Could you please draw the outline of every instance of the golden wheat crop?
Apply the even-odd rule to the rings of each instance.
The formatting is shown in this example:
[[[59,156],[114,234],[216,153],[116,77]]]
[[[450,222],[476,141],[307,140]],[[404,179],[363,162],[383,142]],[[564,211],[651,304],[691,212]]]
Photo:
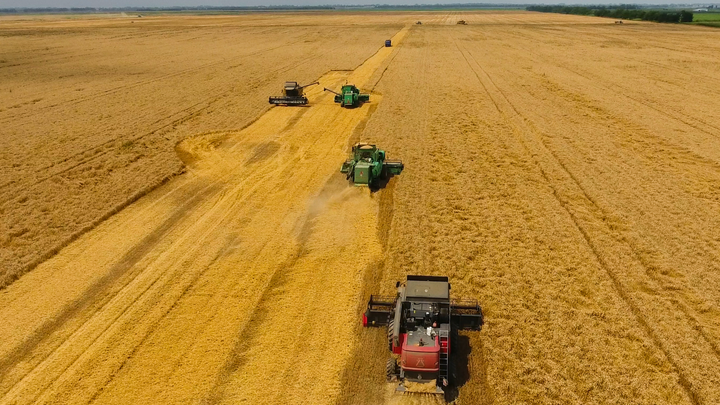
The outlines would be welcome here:
[[[396,281],[414,273],[450,276],[454,296],[479,299],[487,320],[481,332],[463,332],[455,344],[459,390],[451,396],[457,404],[575,403],[720,404],[720,218],[717,214],[720,197],[720,102],[711,90],[720,82],[720,31],[698,27],[630,22],[621,26],[600,18],[518,12],[357,13],[353,12],[197,17],[111,18],[0,20],[0,119],[3,123],[2,185],[6,191],[1,210],[2,263],[6,277],[38,265],[0,292],[0,403],[75,403],[434,404],[444,399],[432,394],[398,394],[384,378],[387,347],[384,331],[359,325],[369,293],[392,293]],[[405,170],[377,192],[350,187],[338,171],[350,144],[359,140],[374,142],[405,163]],[[266,108],[266,97],[287,79],[321,82],[309,91],[310,107]],[[335,88],[348,81],[371,93],[371,101],[358,109],[342,110],[322,88]],[[393,48],[381,47],[386,38],[393,38]]]
[[[197,133],[243,128],[267,108],[267,96],[278,93],[285,79],[309,83],[327,71],[353,69],[377,49],[377,44],[399,30],[399,23],[348,27],[338,26],[333,18],[308,25],[305,18],[276,16],[270,25],[261,18],[211,17],[77,19],[66,20],[0,20],[0,84],[0,124],[3,128],[0,182],[3,192],[0,203],[0,289],[55,253],[64,246],[185,168],[173,149],[178,142]]]

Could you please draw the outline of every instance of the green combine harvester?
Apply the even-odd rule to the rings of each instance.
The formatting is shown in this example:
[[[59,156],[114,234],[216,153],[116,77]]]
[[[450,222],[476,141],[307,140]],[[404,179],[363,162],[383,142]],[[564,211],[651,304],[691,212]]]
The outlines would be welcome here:
[[[352,147],[351,158],[344,162],[341,168],[341,173],[346,174],[348,180],[350,180],[357,186],[368,186],[372,185],[382,178],[388,178],[401,173],[404,168],[404,166],[401,160],[387,160],[385,151],[378,149],[376,145],[365,143],[357,143]]]
[[[330,92],[335,93],[334,102],[339,104],[343,107],[356,107],[365,102],[369,102],[370,95],[360,93],[360,91],[355,85],[351,84],[347,84],[342,86],[340,94],[339,93],[327,88],[323,89]]]

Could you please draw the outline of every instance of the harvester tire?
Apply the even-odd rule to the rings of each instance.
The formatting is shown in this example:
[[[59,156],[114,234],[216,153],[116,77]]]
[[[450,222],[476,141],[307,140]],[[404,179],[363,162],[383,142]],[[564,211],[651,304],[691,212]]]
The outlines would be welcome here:
[[[393,337],[394,331],[394,321],[395,323],[394,317],[390,317],[389,321],[388,322],[388,328],[387,332],[388,344],[389,349],[392,353],[393,349],[393,341],[394,335]]]
[[[386,373],[387,381],[390,382],[397,381],[398,377],[398,371],[397,362],[395,358],[394,357],[390,357],[387,362],[386,365]]]

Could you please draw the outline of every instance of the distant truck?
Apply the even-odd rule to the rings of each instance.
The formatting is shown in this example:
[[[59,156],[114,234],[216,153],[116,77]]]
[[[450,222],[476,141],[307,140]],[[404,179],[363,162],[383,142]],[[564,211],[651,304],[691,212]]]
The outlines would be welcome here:
[[[386,40],[385,43],[385,47],[391,47],[392,45],[391,40]]]

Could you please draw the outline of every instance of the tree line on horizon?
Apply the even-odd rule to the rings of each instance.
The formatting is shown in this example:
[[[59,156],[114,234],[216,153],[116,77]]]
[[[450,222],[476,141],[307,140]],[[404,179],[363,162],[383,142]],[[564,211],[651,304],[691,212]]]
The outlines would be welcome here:
[[[529,6],[525,9],[529,11],[592,16],[613,18],[617,19],[650,21],[662,23],[681,23],[693,21],[693,13],[685,10],[678,11],[644,10],[635,5],[624,5],[619,8],[614,8],[606,6],[589,6],[585,7],[579,6]]]

